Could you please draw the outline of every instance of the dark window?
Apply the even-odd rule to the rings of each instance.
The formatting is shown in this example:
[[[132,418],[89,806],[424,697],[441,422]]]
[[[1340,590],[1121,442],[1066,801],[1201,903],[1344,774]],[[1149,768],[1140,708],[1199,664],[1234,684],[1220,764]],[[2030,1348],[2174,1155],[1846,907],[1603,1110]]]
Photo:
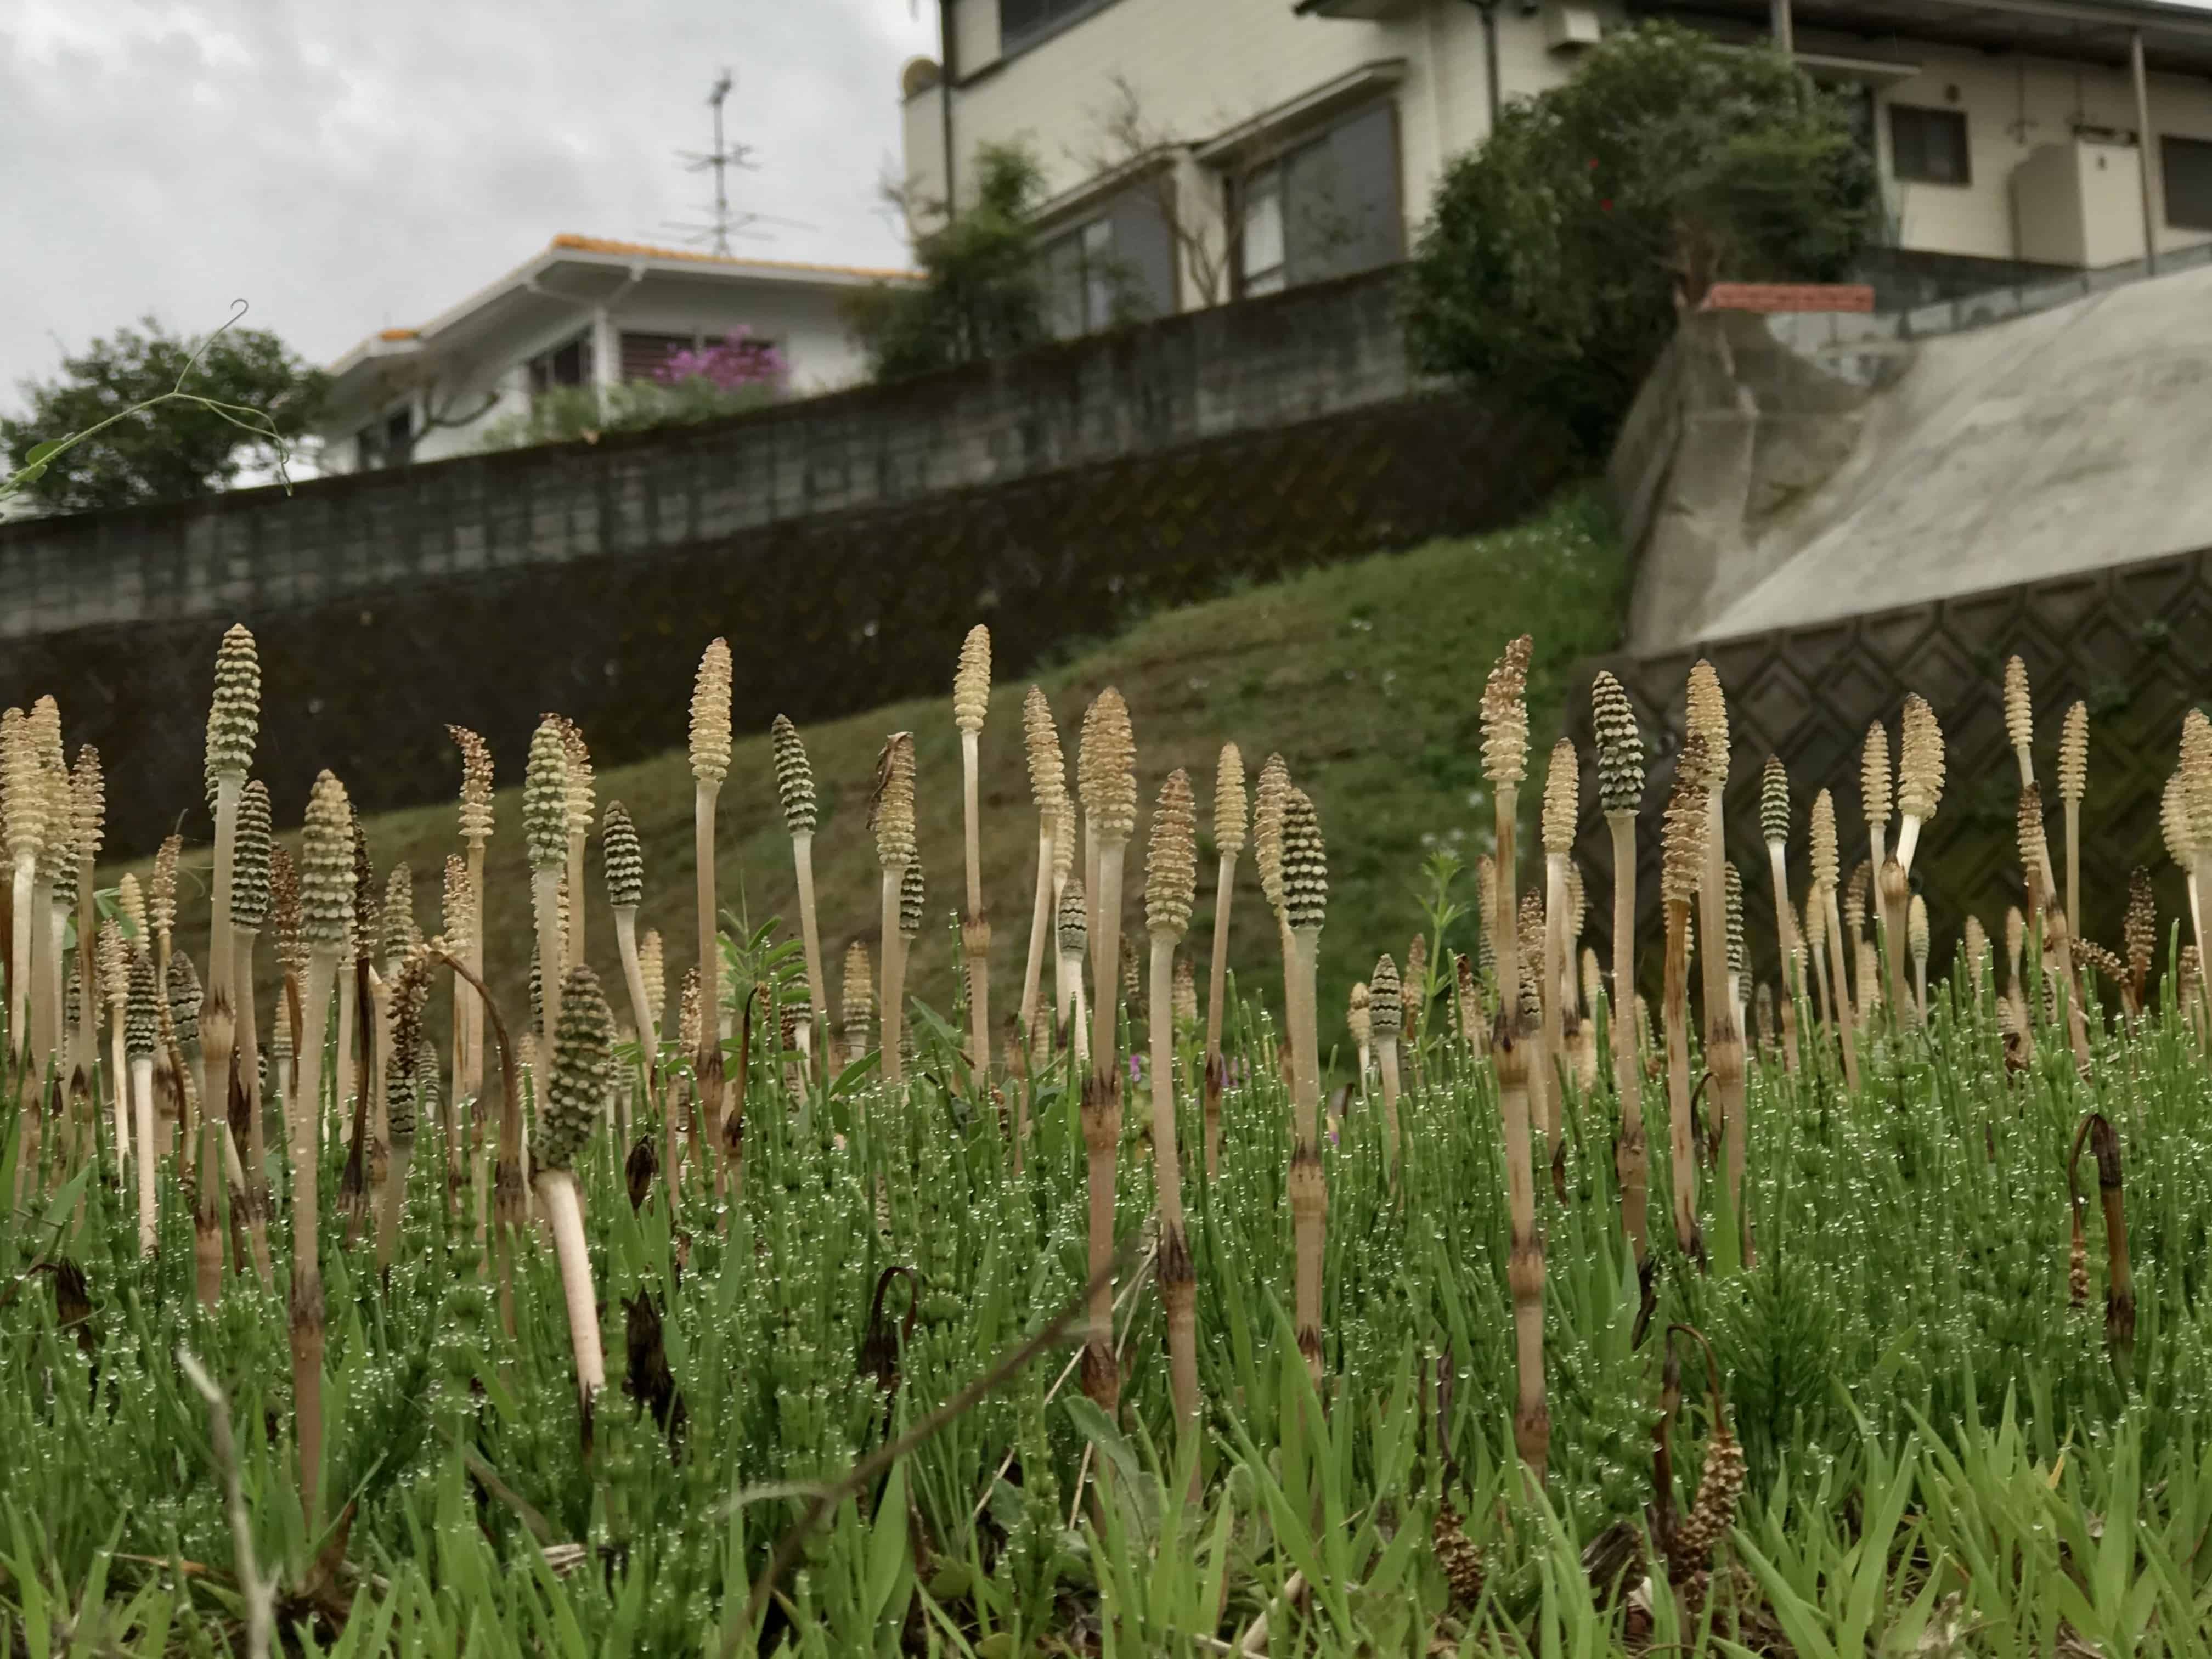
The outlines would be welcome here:
[[[1048,240],[1039,252],[1040,270],[1045,293],[1048,325],[1055,337],[1070,337],[1171,312],[1175,309],[1175,267],[1173,238],[1154,189],[1172,187],[1171,179],[1125,191],[1103,215]]]
[[[1111,0],[999,0],[1001,56],[1008,55],[1041,39],[1084,15],[1111,3]]]
[[[2160,167],[2164,183],[2165,214],[2167,225],[2179,229],[2212,230],[2212,142],[2167,136],[2161,139]]]
[[[530,361],[528,367],[530,390],[533,396],[557,387],[580,386],[592,383],[593,376],[591,337],[586,331]]]
[[[1368,109],[1246,173],[1238,185],[1238,292],[1249,296],[1389,264],[1402,255],[1403,229],[1400,207],[1395,107],[1385,103]]]
[[[621,378],[624,382],[653,380],[673,354],[694,349],[697,343],[694,334],[623,332],[620,337]]]
[[[371,471],[391,465],[404,465],[410,458],[414,434],[410,406],[402,406],[385,417],[360,428],[356,438],[357,470]]]
[[[1960,111],[1892,104],[1889,108],[1893,169],[1897,180],[1963,186],[1971,182],[1966,114]]]

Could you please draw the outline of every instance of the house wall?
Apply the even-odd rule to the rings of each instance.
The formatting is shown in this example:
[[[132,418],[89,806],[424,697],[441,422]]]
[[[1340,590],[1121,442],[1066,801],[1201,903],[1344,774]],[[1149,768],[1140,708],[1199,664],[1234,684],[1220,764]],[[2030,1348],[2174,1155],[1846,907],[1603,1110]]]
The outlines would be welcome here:
[[[956,157],[963,164],[981,141],[1025,138],[1043,166],[1052,194],[1079,185],[1096,155],[1117,75],[1133,88],[1148,125],[1201,140],[1370,63],[1401,58],[1407,70],[1395,93],[1401,154],[1401,197],[1410,244],[1449,160],[1488,136],[1485,46],[1478,9],[1462,0],[1430,0],[1379,23],[1297,15],[1287,0],[1116,0],[1008,58],[999,55],[998,0],[951,0],[958,86],[953,93]],[[2136,122],[2131,82],[2124,70],[2049,59],[1996,56],[1908,40],[1826,40],[1801,29],[1798,49],[1918,65],[1911,75],[1875,93],[1875,139],[1892,240],[1905,249],[2000,260],[2022,258],[2012,200],[2011,173],[2037,147],[2071,140],[2077,123],[2133,134]],[[1972,179],[1962,188],[1895,180],[1887,109],[1893,102],[1958,109],[1966,116]],[[1510,3],[1497,8],[1500,90],[1505,100],[1532,96],[1569,78],[1577,53],[1547,44],[1562,0],[1539,0],[1534,14]],[[2212,138],[2212,82],[2156,74],[2149,81],[2153,127],[2160,133]],[[908,105],[906,165],[921,197],[943,194],[938,92]],[[1218,172],[1194,168],[1185,185],[1186,210],[1213,210],[1222,198]],[[2197,245],[2207,235],[2160,227],[2161,250]],[[1594,9],[1607,28],[1624,21],[1623,8],[1609,2]],[[2139,218],[2131,185],[2114,185]],[[1185,273],[1184,302],[1204,302]],[[2162,218],[2163,198],[2152,155],[2154,194]]]
[[[1401,192],[1409,230],[1421,220],[1444,161],[1488,134],[1483,33],[1478,11],[1462,0],[1430,0],[1386,22],[1297,16],[1287,0],[1119,0],[1006,58],[1000,56],[997,0],[952,0],[954,55],[960,82],[953,94],[956,159],[963,167],[980,142],[1022,138],[1031,143],[1054,195],[1082,182],[1099,149],[1118,75],[1133,89],[1146,125],[1199,142],[1378,60],[1406,59],[1407,76],[1394,94],[1400,110]],[[1571,74],[1574,52],[1547,49],[1545,17],[1504,4],[1497,10],[1502,92],[1528,95],[1563,82]],[[941,140],[934,92],[908,103],[906,173],[921,197],[942,193]],[[1624,15],[1611,0],[1594,9],[1609,23]]]
[[[2119,70],[2024,57],[2002,58],[1966,51],[1890,41],[1884,52],[1920,64],[1920,71],[1878,94],[1877,143],[1886,198],[1899,244],[1909,248],[1996,258],[2025,258],[2017,240],[2011,189],[2012,173],[2041,146],[2071,142],[2077,124],[2133,135],[2137,123],[2130,78]],[[1966,115],[1972,183],[1963,188],[1895,180],[1887,109],[1892,103],[1953,108]],[[2212,139],[2212,82],[2154,74],[2148,82],[2152,125],[2158,134]],[[2212,240],[2201,232],[2175,230],[2163,224],[2163,191],[2154,146],[2148,159],[2161,251]],[[2139,226],[2140,210],[2131,172],[2113,187]],[[2142,256],[2140,229],[2118,259]]]
[[[622,332],[698,333],[711,342],[742,325],[781,346],[791,371],[787,388],[795,396],[817,395],[858,383],[865,375],[865,360],[845,321],[842,307],[850,289],[730,282],[655,275],[605,312],[602,341],[594,346],[601,359]],[[417,462],[446,459],[477,450],[489,425],[528,410],[527,362],[583,331],[602,330],[598,308],[580,301],[571,308],[516,320],[463,359],[453,359],[428,397],[444,410],[471,411],[491,392],[498,400],[473,420],[428,431],[416,443]],[[326,471],[351,471],[356,466],[355,432],[406,404],[416,410],[416,428],[422,429],[426,398],[423,391],[398,391],[379,403],[334,411],[327,433]],[[402,360],[400,373],[420,369],[420,360]]]

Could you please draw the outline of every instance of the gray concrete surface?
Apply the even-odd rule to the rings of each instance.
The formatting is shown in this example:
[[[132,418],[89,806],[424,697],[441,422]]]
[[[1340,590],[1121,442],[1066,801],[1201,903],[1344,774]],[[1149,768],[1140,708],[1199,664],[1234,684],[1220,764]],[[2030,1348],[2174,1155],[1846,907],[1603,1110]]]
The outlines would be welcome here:
[[[1910,347],[1895,380],[1865,399],[1849,452],[1821,480],[1763,519],[1752,511],[1731,529],[1709,508],[1697,536],[1668,535],[1664,514],[1654,515],[1642,552],[1631,640],[1638,651],[1670,649],[2212,546],[2212,270],[2199,269],[2120,287],[2056,309]],[[1734,444],[1721,441],[1704,455],[1686,446],[1673,459],[1681,498],[1703,475],[1735,465]]]

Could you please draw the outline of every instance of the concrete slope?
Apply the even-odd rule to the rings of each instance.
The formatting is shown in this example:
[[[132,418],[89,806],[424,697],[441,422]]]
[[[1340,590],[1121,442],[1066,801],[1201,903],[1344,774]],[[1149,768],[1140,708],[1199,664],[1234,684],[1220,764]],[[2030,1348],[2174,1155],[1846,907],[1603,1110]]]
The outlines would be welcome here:
[[[1870,399],[1851,458],[1786,514],[1760,529],[1770,572],[1735,599],[1711,609],[1696,636],[1719,640],[2212,546],[2212,269],[2136,283],[2052,311],[1917,345],[1906,372]]]

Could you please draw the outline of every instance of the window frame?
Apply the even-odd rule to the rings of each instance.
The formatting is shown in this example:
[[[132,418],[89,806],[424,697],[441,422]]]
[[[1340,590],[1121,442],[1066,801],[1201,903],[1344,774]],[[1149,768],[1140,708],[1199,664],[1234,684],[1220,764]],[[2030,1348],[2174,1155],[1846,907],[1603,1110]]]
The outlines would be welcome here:
[[[999,50],[994,64],[1002,63],[1045,42],[1115,3],[1117,0],[1040,0],[1044,6],[1060,6],[1059,14],[1018,30],[1008,31],[1005,17],[1008,0],[988,0],[995,9],[999,28]]]
[[[1271,145],[1224,172],[1224,181],[1233,239],[1230,271],[1231,300],[1261,297],[1328,277],[1294,278],[1291,269],[1293,242],[1292,215],[1297,210],[1286,187],[1295,159],[1328,144],[1339,131],[1379,112],[1387,115],[1389,133],[1389,196],[1384,216],[1395,228],[1398,262],[1406,258],[1403,109],[1397,97],[1387,94],[1340,110],[1327,118],[1284,133]],[[1252,273],[1247,258],[1247,222],[1257,180],[1267,179],[1275,198],[1279,262]]]
[[[2173,159],[2177,153],[2195,153],[2208,169],[2212,169],[2212,139],[2182,134],[2160,134],[2158,161],[2160,171],[2160,210],[2164,225],[2170,229],[2196,232],[2212,232],[2212,196],[2208,196],[2207,210],[2200,218],[2181,218],[2175,216],[2172,191]]]
[[[591,386],[596,384],[593,330],[587,327],[559,339],[555,344],[532,355],[524,362],[527,392],[533,399],[557,390]],[[577,354],[579,378],[572,381],[555,378],[556,361],[573,349]]]
[[[1893,100],[1887,103],[1890,169],[1893,179],[1899,184],[1924,185],[1944,188],[1971,189],[1974,182],[1969,118],[1966,110],[1938,105],[1921,105]],[[1899,124],[1901,117],[1933,125],[1938,123],[1955,126],[1960,174],[1957,178],[1938,177],[1922,170],[1909,173],[1904,170],[1899,141]],[[1925,147],[1923,143],[1920,154],[1924,167]]]

